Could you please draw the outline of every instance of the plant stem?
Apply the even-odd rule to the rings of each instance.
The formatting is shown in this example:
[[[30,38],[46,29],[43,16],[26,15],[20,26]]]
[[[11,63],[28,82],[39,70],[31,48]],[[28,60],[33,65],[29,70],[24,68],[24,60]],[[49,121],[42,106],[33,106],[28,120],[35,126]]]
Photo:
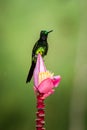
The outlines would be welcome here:
[[[45,120],[45,110],[44,112],[45,107],[44,103],[44,99],[42,99],[43,94],[37,92],[37,107],[36,105],[37,109],[36,116],[37,116],[36,123],[36,130],[45,130],[44,126],[45,122],[44,118]]]

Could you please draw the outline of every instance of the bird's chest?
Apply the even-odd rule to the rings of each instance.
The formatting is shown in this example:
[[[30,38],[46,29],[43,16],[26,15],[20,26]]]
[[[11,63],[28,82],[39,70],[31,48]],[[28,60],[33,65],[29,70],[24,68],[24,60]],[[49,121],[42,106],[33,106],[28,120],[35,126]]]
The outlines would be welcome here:
[[[37,56],[39,53],[43,56],[44,56],[46,48],[45,46],[41,47],[43,46],[40,47],[40,45],[38,49],[37,47],[36,54]]]

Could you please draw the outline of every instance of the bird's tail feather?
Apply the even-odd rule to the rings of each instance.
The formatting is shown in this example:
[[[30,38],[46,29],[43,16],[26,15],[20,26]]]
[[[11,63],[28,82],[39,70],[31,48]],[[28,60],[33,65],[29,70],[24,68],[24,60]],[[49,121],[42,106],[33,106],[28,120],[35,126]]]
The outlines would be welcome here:
[[[36,63],[33,61],[32,62],[31,67],[28,74],[27,78],[26,83],[30,82],[33,74]]]

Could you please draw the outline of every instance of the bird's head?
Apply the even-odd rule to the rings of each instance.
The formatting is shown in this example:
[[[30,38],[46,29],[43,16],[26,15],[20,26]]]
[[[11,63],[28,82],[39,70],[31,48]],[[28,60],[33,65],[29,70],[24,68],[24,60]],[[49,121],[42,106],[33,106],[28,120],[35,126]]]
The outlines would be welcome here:
[[[53,31],[53,30],[48,31],[42,30],[40,33],[40,39],[45,40],[47,39],[49,33]]]

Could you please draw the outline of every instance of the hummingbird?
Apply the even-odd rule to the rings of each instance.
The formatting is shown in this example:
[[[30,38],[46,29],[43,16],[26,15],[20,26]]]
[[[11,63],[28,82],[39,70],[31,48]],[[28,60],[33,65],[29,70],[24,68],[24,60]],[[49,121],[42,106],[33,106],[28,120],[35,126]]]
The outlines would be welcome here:
[[[30,82],[33,74],[37,59],[38,54],[40,53],[43,58],[46,54],[47,56],[48,48],[48,41],[47,43],[48,34],[54,30],[47,31],[43,30],[40,32],[40,38],[39,39],[35,44],[32,50],[32,61],[31,65],[27,78],[26,83]]]

